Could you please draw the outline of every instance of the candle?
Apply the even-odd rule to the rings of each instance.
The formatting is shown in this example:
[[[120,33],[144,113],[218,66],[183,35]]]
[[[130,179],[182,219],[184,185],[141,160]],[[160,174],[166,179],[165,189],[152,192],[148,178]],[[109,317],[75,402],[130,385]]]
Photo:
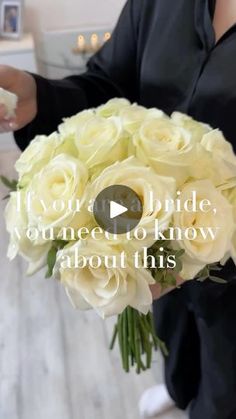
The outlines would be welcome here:
[[[83,35],[79,35],[78,37],[77,44],[78,48],[80,51],[84,51],[85,45],[85,39]]]
[[[104,35],[104,42],[107,42],[111,37],[111,33],[110,32],[106,32]]]
[[[98,35],[94,33],[93,35],[92,33],[91,40],[91,45],[94,50],[97,50],[98,46]]]

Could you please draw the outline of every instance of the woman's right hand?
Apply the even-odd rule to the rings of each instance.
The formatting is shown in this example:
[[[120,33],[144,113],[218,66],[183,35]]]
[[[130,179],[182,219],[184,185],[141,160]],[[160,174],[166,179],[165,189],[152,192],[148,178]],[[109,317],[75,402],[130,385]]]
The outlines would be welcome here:
[[[6,109],[4,105],[0,105],[0,133],[18,130],[18,129],[22,128],[31,122],[35,117],[37,113],[37,90],[36,83],[33,77],[29,74],[25,72],[9,66],[0,65],[0,87],[1,87],[17,95],[18,97],[18,102],[15,117],[10,119],[6,118],[7,113]]]
[[[157,300],[163,296],[177,288],[179,288],[182,284],[186,282],[186,280],[185,280],[178,275],[176,277],[176,286],[172,286],[163,289],[161,285],[158,283],[155,284],[150,286],[151,294],[152,292],[153,301]]]

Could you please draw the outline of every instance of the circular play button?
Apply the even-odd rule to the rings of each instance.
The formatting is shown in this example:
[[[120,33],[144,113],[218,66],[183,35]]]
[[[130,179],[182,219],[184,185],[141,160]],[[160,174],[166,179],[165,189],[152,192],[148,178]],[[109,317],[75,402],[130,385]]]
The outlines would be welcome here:
[[[124,234],[134,229],[138,224],[142,216],[143,212],[142,202],[136,193],[129,187],[121,185],[115,185],[108,187],[101,191],[94,201],[93,210],[94,217],[99,226],[104,230],[114,234]]]

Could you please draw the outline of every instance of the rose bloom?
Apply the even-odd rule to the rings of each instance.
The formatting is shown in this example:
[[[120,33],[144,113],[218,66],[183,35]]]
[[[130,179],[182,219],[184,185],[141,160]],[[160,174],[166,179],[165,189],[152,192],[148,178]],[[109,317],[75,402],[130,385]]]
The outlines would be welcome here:
[[[197,121],[188,115],[185,114],[180,112],[173,112],[171,116],[171,118],[174,122],[176,124],[186,129],[191,132],[192,136],[192,140],[196,142],[200,142],[202,139],[203,135],[204,135],[212,130],[212,128],[208,125],[204,123],[200,122]]]
[[[234,261],[234,262],[236,266],[236,186],[233,187],[228,189],[227,189],[222,192],[223,194],[233,207],[234,223],[234,232],[232,240],[232,243],[230,251],[230,255]],[[235,182],[236,184],[236,179]]]
[[[180,228],[184,231],[191,228],[197,233],[193,240],[183,239],[173,243],[174,247],[180,248],[185,250],[185,254],[183,257],[183,269],[180,275],[185,279],[191,279],[195,277],[199,271],[209,264],[213,263],[220,262],[230,250],[232,237],[232,233],[234,229],[234,223],[232,206],[229,202],[214,186],[210,180],[201,180],[190,183],[188,183],[182,188],[180,199],[182,203],[182,209],[185,202],[192,198],[192,192],[195,191],[197,196],[198,207],[196,212],[189,212],[183,209],[183,211],[174,213],[173,222],[173,226]],[[205,213],[199,209],[199,202],[207,199],[210,203],[210,207]],[[209,233],[205,239],[201,232],[202,227],[207,232],[209,228],[214,229],[215,239],[213,239]]]
[[[176,181],[171,177],[164,177],[157,174],[149,167],[147,167],[134,157],[130,157],[122,162],[118,162],[107,168],[91,183],[87,190],[87,202],[91,202],[104,189],[110,186],[117,185],[123,185],[132,189],[139,197],[143,207],[143,214],[138,226],[140,228],[144,228],[147,234],[147,241],[140,241],[140,246],[150,246],[154,243],[155,220],[158,219],[160,231],[164,231],[169,225],[173,211],[171,207],[165,212],[164,203],[167,200],[175,199],[176,189]],[[120,239],[124,240],[123,235],[119,235]],[[154,205],[157,201],[162,205]],[[153,209],[151,200],[154,202]],[[134,238],[133,243],[134,245],[135,240]]]
[[[97,242],[92,239],[86,241],[78,242],[72,246],[65,248],[58,253],[56,264],[54,270],[54,276],[59,279],[65,287],[68,295],[72,303],[76,308],[83,309],[94,308],[103,318],[122,313],[126,307],[130,306],[145,314],[149,312],[152,301],[152,297],[149,285],[156,283],[147,269],[135,269],[132,255],[127,254],[124,268],[119,261],[122,248],[112,245],[106,240]],[[90,266],[91,260],[94,255],[99,262],[94,268]],[[78,258],[86,260],[86,265],[82,268],[81,262]],[[68,257],[70,262],[68,265]]]
[[[233,150],[233,148],[232,144],[228,142],[225,138],[223,134],[220,130],[216,129],[211,131],[203,136],[201,143],[205,149],[213,154],[213,158],[215,158],[223,161],[230,166],[231,165],[232,165],[232,169],[234,169],[232,176],[236,174],[236,156]]]
[[[85,124],[82,128],[78,128],[76,139],[76,144],[79,158],[86,166],[89,170],[89,174],[94,174],[94,172],[101,171],[104,167],[108,166],[118,160],[121,160],[127,157],[128,149],[128,139],[123,129],[120,119],[116,117],[104,118],[95,116]]]
[[[191,132],[176,124],[170,119],[156,118],[144,122],[137,133],[134,135],[133,140],[136,156],[143,162],[149,165],[159,174],[166,176],[172,176],[176,179],[178,184],[182,184],[189,176],[189,169],[195,158],[195,142],[193,141]]]
[[[47,137],[43,135],[37,136],[31,141],[29,145],[24,151],[16,162],[15,167],[19,175],[19,183],[22,188],[28,185],[35,174],[36,174],[44,167],[55,157],[60,154],[66,154],[73,157],[78,157],[78,152],[72,137],[65,138],[61,135],[56,132]]]
[[[63,227],[69,227],[78,228],[85,225],[88,220],[89,214],[83,205],[84,199],[84,193],[88,180],[88,173],[84,164],[75,158],[62,154],[53,159],[34,177],[27,190],[31,203],[31,209],[29,212],[29,219],[30,225],[35,226],[40,229],[52,228],[58,231]]]
[[[7,230],[10,235],[10,243],[9,243],[7,255],[11,261],[19,254],[26,260],[29,262],[27,274],[32,276],[37,271],[46,265],[47,254],[51,246],[51,242],[40,239],[32,241],[27,237],[26,233],[29,226],[28,221],[28,215],[26,211],[25,198],[25,191],[19,191],[17,192],[12,192],[5,210],[5,217]],[[21,195],[21,205],[19,211],[17,207],[17,193]]]
[[[96,114],[101,117],[108,118],[112,116],[119,116],[121,111],[124,109],[128,109],[131,105],[129,101],[127,99],[121,98],[114,98],[110,100],[105,104],[100,106],[96,109]]]
[[[236,229],[235,229],[232,240],[232,244],[230,252],[230,254],[236,266]]]
[[[78,129],[78,128],[82,128],[88,121],[94,117],[95,113],[92,109],[88,109],[90,110],[85,110],[73,116],[68,118],[64,118],[63,123],[59,125],[58,129],[60,134],[65,138],[71,139],[71,137],[76,136]]]
[[[41,170],[53,157],[57,148],[61,145],[62,141],[58,134],[55,132],[48,137],[43,135],[37,136],[35,138],[24,151],[16,162],[15,164],[15,168],[19,175],[19,179],[20,183],[24,185],[28,183],[32,179],[33,175]]]
[[[225,139],[221,131],[216,129],[211,131],[203,136],[201,141],[198,145],[196,156],[196,162],[192,165],[191,170],[191,177],[195,179],[204,179],[208,178],[213,182],[215,186],[220,186],[235,176],[236,170],[236,157],[234,153],[232,145]]]
[[[140,126],[144,123],[144,121],[155,118],[158,119],[165,119],[169,118],[164,114],[164,112],[158,109],[154,108],[147,109],[147,108],[141,106],[136,104],[132,104],[132,105],[128,107],[124,107],[120,112],[119,115],[120,117],[125,130],[131,135],[135,134],[136,131],[139,130]]]

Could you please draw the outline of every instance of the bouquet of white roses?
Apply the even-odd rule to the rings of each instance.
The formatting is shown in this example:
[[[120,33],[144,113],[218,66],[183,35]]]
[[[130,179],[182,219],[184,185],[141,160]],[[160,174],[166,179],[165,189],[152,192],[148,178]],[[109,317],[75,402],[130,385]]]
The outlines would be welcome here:
[[[36,136],[14,165],[20,177],[16,183],[3,179],[12,189],[5,213],[7,227],[10,237],[8,257],[12,260],[18,253],[29,262],[28,275],[47,266],[47,277],[52,276],[60,281],[74,306],[80,309],[94,309],[103,317],[118,315],[118,321],[114,331],[111,348],[118,337],[124,367],[127,372],[132,364],[136,366],[138,372],[150,367],[153,348],[160,346],[164,351],[165,347],[155,334],[151,312],[152,296],[149,286],[158,282],[163,288],[176,285],[176,278],[179,274],[184,280],[195,279],[202,280],[211,276],[211,272],[232,257],[236,265],[236,157],[231,146],[220,131],[176,111],[170,117],[157,109],[148,109],[123,99],[114,99],[97,108],[84,111],[63,121],[57,131],[48,136]],[[127,234],[114,235],[100,229],[93,214],[93,201],[104,189],[113,185],[122,185],[131,188],[138,196],[142,204],[142,214],[138,227]],[[217,281],[222,281],[216,277],[211,278]]]

